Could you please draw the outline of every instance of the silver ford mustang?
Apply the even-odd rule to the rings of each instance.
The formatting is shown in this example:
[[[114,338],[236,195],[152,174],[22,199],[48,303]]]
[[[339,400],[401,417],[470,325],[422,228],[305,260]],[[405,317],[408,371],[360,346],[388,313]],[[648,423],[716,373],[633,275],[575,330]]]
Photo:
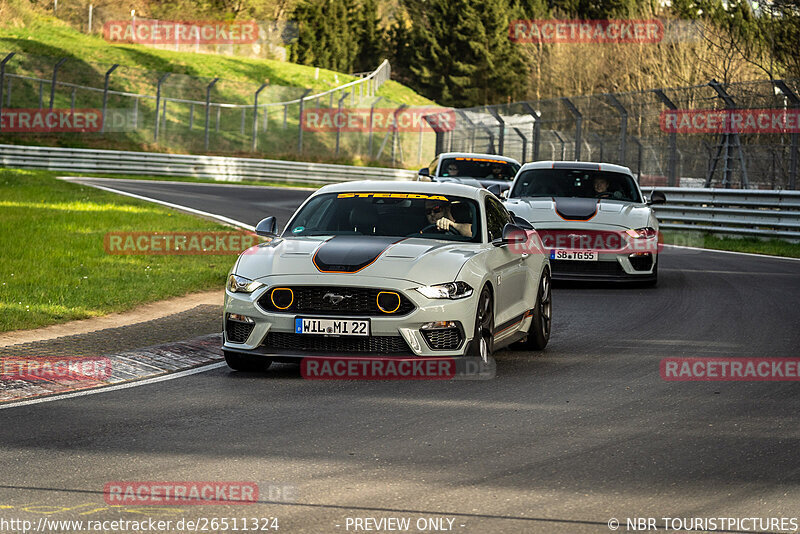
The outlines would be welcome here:
[[[645,199],[631,171],[626,167],[602,163],[554,161],[542,161],[524,165],[518,173],[504,203],[507,209],[529,221],[536,229],[551,260],[553,278],[572,280],[639,281],[646,285],[657,284],[659,238],[658,221],[650,206],[666,201],[663,193],[654,190],[649,200]]]
[[[497,198],[486,190],[459,184],[363,181],[325,186],[307,198],[278,236],[275,217],[260,221],[255,232],[272,240],[242,252],[232,269],[227,283],[224,310],[224,354],[229,367],[239,370],[266,369],[272,361],[299,361],[302,357],[381,356],[478,356],[486,361],[494,350],[507,346],[536,350],[544,348],[550,337],[551,309],[549,259],[541,248],[518,253],[514,246],[531,240],[532,227],[523,219],[511,215]]]

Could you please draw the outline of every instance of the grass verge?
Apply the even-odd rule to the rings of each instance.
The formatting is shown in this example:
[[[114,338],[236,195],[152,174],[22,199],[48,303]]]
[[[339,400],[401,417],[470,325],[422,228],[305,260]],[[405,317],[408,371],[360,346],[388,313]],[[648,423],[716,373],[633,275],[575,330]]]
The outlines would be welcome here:
[[[109,255],[102,245],[107,232],[231,231],[228,227],[151,204],[88,187],[56,180],[54,172],[1,169],[0,174],[0,250],[4,251],[0,267],[0,331],[27,329],[126,310],[139,304],[199,291],[223,287],[225,277],[234,260],[235,256],[187,255]]]
[[[778,239],[765,240],[753,238],[722,237],[706,233],[696,232],[663,231],[664,243],[701,248],[788,257],[800,258],[800,243],[792,243]]]

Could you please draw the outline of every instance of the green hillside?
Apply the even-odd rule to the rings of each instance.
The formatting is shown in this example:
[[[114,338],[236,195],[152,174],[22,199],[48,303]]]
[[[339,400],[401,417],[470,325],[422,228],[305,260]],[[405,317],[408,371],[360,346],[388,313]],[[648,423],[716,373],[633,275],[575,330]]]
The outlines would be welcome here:
[[[108,111],[134,114],[133,127],[88,133],[24,133],[4,131],[0,134],[0,143],[27,144],[69,147],[235,155],[373,165],[393,164],[394,156],[383,134],[376,142],[370,158],[365,133],[345,133],[337,143],[335,132],[309,132],[303,138],[303,153],[297,153],[299,129],[299,105],[277,105],[260,111],[255,129],[252,107],[254,92],[264,81],[269,84],[259,96],[259,105],[297,100],[308,88],[313,94],[329,90],[358,79],[351,75],[281,61],[165,50],[138,45],[106,42],[101,36],[82,33],[62,21],[40,12],[25,0],[8,0],[0,6],[0,58],[13,51],[17,54],[6,65],[6,74],[26,77],[12,79],[5,87],[4,105],[8,108],[47,108],[50,103],[50,82],[54,65],[59,58],[68,58],[58,72],[58,82],[53,101],[53,108],[102,108],[102,91],[87,90],[82,87],[102,88],[106,71],[115,63],[121,65],[110,77],[110,90],[128,92],[132,95],[109,94]],[[387,81],[375,95],[383,98],[380,107],[394,109],[401,105],[418,106],[433,103],[398,82]],[[416,154],[412,165],[429,157],[430,139],[421,145],[416,137],[402,141],[398,154]],[[161,108],[161,128],[155,141],[157,83],[164,73],[170,73],[162,87],[162,96],[173,100]],[[336,108],[342,92],[308,101],[307,108]],[[373,99],[359,99],[363,91],[348,89],[351,93],[343,102],[344,107],[368,107]],[[206,88],[213,78],[221,78],[212,89],[211,102],[239,105],[235,108],[211,106],[209,118],[205,111]],[[206,149],[204,131],[206,119],[211,125],[210,143]],[[252,151],[253,131],[257,131],[257,152]],[[375,57],[374,68],[379,65],[383,58]],[[425,154],[420,156],[418,147],[423,145]],[[401,156],[395,164],[405,165]]]

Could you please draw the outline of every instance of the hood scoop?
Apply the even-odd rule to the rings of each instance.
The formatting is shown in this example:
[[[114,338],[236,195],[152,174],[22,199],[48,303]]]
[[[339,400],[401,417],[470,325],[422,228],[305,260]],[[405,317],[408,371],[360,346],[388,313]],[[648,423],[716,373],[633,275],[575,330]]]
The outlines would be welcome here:
[[[591,198],[556,197],[554,200],[556,210],[560,217],[566,220],[580,220],[584,221],[592,218],[596,215],[598,200]]]
[[[365,268],[376,260],[389,246],[400,241],[405,238],[370,236],[336,236],[323,243],[314,254],[313,261],[316,267],[320,272],[341,273],[355,273]]]

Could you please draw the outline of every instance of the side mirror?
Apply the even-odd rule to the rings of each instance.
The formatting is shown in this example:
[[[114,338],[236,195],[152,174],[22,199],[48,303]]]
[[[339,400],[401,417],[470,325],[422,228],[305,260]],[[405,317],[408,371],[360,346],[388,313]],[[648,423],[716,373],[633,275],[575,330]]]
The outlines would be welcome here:
[[[502,192],[502,188],[500,185],[496,184],[492,184],[487,187],[487,190],[493,194],[499,198]]]
[[[512,223],[508,223],[503,227],[502,238],[499,238],[492,241],[492,244],[497,247],[507,245],[517,245],[525,243],[527,239],[527,235],[524,229]]]
[[[257,235],[265,237],[277,237],[277,221],[275,217],[271,216],[261,220],[256,226],[255,231]]]
[[[514,221],[515,225],[524,230],[530,231],[535,229],[533,225],[530,222],[523,218],[515,215],[512,211],[511,213],[512,217]]]
[[[651,205],[662,204],[666,203],[666,197],[663,192],[654,190],[651,194],[649,202],[646,204]]]

